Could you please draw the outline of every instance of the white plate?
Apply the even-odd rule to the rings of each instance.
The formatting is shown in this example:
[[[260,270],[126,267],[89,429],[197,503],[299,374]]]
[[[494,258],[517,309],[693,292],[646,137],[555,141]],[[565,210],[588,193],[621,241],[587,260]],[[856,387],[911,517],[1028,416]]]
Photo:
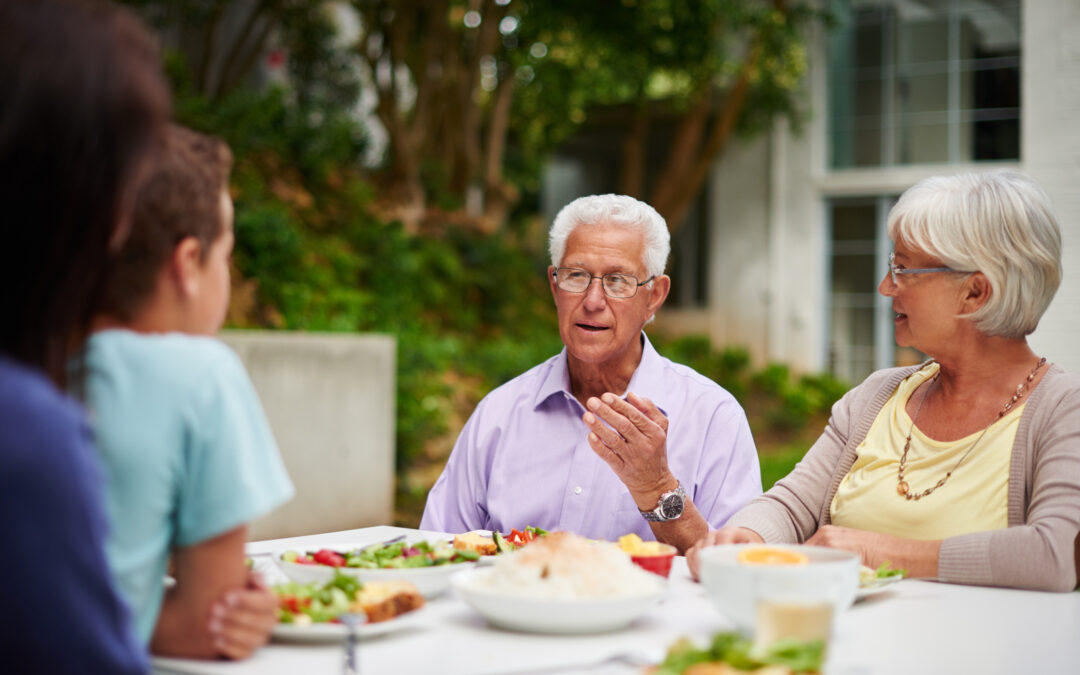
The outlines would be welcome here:
[[[643,615],[658,602],[666,590],[664,582],[659,582],[655,590],[644,594],[615,598],[596,598],[573,600],[520,597],[498,593],[475,585],[477,581],[492,573],[493,569],[484,568],[462,571],[452,577],[451,582],[454,589],[467,604],[486,618],[491,625],[517,631],[535,633],[568,634],[608,632],[624,628]]]
[[[347,627],[340,623],[317,623],[303,626],[279,622],[271,632],[272,638],[278,641],[289,642],[312,642],[343,641],[347,636]],[[423,622],[422,609],[417,609],[390,620],[363,624],[357,627],[356,632],[358,638],[365,639],[421,625]]]
[[[867,597],[881,593],[890,589],[893,584],[902,580],[904,578],[899,576],[881,579],[877,579],[865,584],[860,584],[855,601],[861,600]]]
[[[364,582],[411,581],[426,598],[433,598],[444,592],[449,586],[449,578],[456,572],[476,566],[476,562],[464,562],[429,567],[374,569],[341,567],[337,568],[315,564],[301,564],[283,561],[281,557],[285,550],[274,552],[273,558],[278,567],[292,580],[303,583],[319,582],[326,583],[332,580],[335,568],[344,574],[355,577]],[[339,551],[349,551],[374,544],[379,542],[353,543],[328,545],[321,548]],[[315,552],[305,550],[301,552]],[[421,538],[410,541],[419,541]]]

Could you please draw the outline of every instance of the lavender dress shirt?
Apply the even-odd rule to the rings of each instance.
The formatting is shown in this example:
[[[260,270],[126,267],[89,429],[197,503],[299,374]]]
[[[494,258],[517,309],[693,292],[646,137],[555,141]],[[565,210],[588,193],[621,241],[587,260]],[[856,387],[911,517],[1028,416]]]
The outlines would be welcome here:
[[[633,531],[648,541],[655,538],[625,486],[606,463],[595,454],[586,440],[588,430],[581,418],[585,408],[571,395],[565,350],[489,393],[480,403],[462,430],[443,473],[429,493],[420,529],[456,533],[477,529],[507,531],[531,525],[551,530],[568,530],[587,537],[611,540]],[[731,394],[696,371],[660,356],[642,333],[643,355],[627,389],[652,400],[669,418],[667,446],[669,467],[713,529],[721,527],[729,517],[762,491],[757,454],[744,411]]]

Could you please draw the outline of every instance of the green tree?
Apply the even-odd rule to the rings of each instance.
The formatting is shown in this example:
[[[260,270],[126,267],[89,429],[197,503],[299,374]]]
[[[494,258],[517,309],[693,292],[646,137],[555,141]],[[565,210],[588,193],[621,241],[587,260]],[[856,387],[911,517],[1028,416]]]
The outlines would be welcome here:
[[[804,3],[756,0],[603,0],[585,3],[567,0],[353,0],[363,17],[364,31],[359,48],[372,71],[379,98],[378,116],[389,133],[391,151],[387,160],[388,210],[407,224],[421,223],[436,192],[465,210],[483,230],[499,229],[520,190],[506,175],[518,176],[518,184],[539,172],[539,159],[577,129],[597,106],[623,106],[626,110],[619,191],[649,199],[674,227],[702,188],[708,170],[735,133],[765,130],[777,114],[799,120],[797,88],[807,67],[803,31],[820,15]],[[651,124],[657,116],[675,122],[674,142],[650,189],[645,185],[645,149]],[[424,180],[425,159],[436,162],[439,181]]]

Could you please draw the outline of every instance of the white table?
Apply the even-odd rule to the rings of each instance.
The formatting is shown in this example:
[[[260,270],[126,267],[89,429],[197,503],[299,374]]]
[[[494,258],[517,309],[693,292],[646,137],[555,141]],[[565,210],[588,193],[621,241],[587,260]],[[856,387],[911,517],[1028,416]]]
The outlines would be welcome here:
[[[958,673],[1007,673],[1080,674],[1080,593],[1046,593],[974,587],[905,580],[885,592],[865,599],[838,617],[826,670],[831,675]],[[630,628],[607,635],[551,636],[516,633],[492,628],[451,592],[428,603],[416,627],[359,642],[358,654],[363,675],[390,673],[437,675],[479,675],[501,673],[639,673],[641,668],[604,659],[626,652],[662,654],[663,649],[681,635],[704,641],[716,631],[731,630],[733,625],[709,603],[702,588],[690,579],[683,559],[676,558],[666,599]],[[262,675],[340,674],[344,653],[340,643],[323,644],[270,644],[245,662],[221,662],[174,659],[154,659],[155,673]],[[269,561],[268,553],[285,548],[310,548],[328,544],[375,542],[417,531],[392,527],[377,527],[248,544],[248,551],[263,566]]]

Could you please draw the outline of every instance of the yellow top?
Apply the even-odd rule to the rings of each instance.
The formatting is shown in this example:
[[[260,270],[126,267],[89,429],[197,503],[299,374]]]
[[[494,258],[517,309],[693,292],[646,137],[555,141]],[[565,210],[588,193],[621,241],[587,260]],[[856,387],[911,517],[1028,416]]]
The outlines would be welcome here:
[[[1007,528],[1008,482],[1012,447],[1023,407],[1019,405],[989,427],[984,436],[982,429],[957,441],[941,442],[928,438],[912,422],[905,409],[906,403],[918,386],[936,374],[940,366],[931,363],[902,382],[878,414],[866,437],[856,450],[856,461],[840,484],[831,505],[831,520],[835,525],[923,540],[935,540],[972,532]],[[951,470],[953,474],[944,485],[920,500],[908,500],[896,492],[899,461],[910,429],[912,437],[905,470],[905,478],[912,493],[919,493],[933,486]],[[969,449],[972,453],[954,470],[958,461]]]

